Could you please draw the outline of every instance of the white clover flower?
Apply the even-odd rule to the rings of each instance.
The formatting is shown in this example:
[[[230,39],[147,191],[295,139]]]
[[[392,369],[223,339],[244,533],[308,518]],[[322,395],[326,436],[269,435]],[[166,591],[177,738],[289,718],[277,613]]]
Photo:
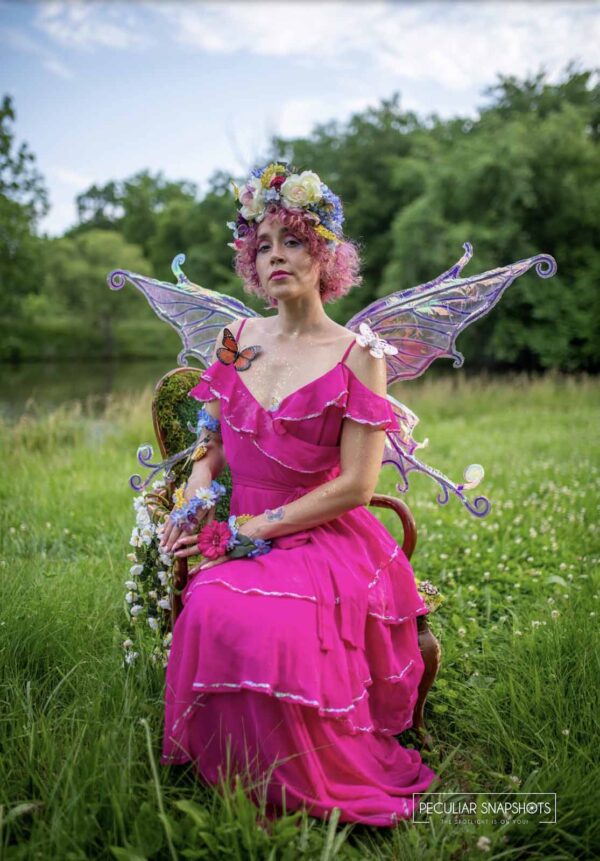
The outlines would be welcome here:
[[[477,848],[482,851],[489,852],[491,847],[491,841],[489,837],[481,835],[477,842]]]
[[[168,646],[172,641],[172,632],[168,632],[166,636],[164,637],[163,641],[163,645]]]
[[[157,617],[149,616],[147,620],[149,627],[153,630],[157,630],[159,626],[159,621],[155,618]]]
[[[148,597],[153,600],[157,598],[157,594],[156,590],[152,590],[148,592]]]
[[[161,585],[165,586],[167,584],[168,580],[168,576],[167,572],[161,570],[161,571],[157,572],[157,576]]]
[[[570,732],[571,731],[567,728],[562,730],[562,734],[565,736],[569,736]]]
[[[122,645],[124,649],[130,649],[133,645],[133,641],[129,638],[124,641],[123,641]]]
[[[127,603],[132,604],[136,598],[136,594],[133,592],[129,591],[125,596],[125,601],[126,599]]]
[[[163,598],[157,602],[157,606],[165,610],[171,610],[171,603],[169,599]]]
[[[130,615],[134,617],[138,616],[144,611],[144,607],[142,605],[134,604],[130,609]]]
[[[552,610],[551,613],[551,618],[555,620],[560,617],[560,611],[556,610]]]
[[[137,581],[132,580],[128,580],[124,582],[125,587],[129,590],[134,590],[135,592],[138,588],[138,584]]]
[[[172,556],[163,552],[160,552],[159,557],[161,564],[166,565],[164,566],[170,567],[171,564],[173,560],[172,561]]]
[[[462,638],[466,636],[466,629],[463,627],[459,627],[457,631],[457,635]]]
[[[130,561],[135,562],[137,558],[136,554],[134,553],[129,553],[126,558]]]
[[[135,660],[139,657],[139,652],[135,651],[130,651],[125,654],[125,662],[129,665],[133,664]]]
[[[143,571],[144,566],[141,564],[136,564],[130,567],[130,573],[133,577],[137,577],[141,575]]]

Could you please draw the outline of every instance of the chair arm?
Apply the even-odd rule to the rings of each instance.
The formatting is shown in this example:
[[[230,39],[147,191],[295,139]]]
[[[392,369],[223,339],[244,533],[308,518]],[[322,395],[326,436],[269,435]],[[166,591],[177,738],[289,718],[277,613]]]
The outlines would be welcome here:
[[[402,500],[396,497],[382,494],[374,494],[369,504],[371,506],[385,508],[394,510],[401,520],[404,534],[402,549],[408,559],[410,559],[416,546],[417,540],[417,529],[415,520],[407,504]]]

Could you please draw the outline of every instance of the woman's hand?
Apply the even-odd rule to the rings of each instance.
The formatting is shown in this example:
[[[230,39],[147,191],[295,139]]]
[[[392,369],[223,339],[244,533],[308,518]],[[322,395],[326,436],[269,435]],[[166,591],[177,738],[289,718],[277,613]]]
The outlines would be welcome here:
[[[180,537],[175,543],[174,554],[176,558],[184,558],[199,555],[198,544],[197,546],[198,534],[194,535],[185,535]],[[221,563],[229,560],[228,554],[210,560],[206,560],[195,570],[205,570]],[[250,520],[241,525],[238,530],[238,534],[245,535],[252,538],[254,530],[252,526],[252,521]],[[209,522],[214,518],[214,509],[211,509],[212,517],[204,523]]]
[[[197,526],[190,525],[195,534],[190,533],[190,528],[176,525],[169,516],[158,530],[161,537],[159,548],[163,552],[171,553],[177,541],[184,536],[197,540],[197,534],[204,525],[214,519],[215,507],[208,509],[198,509],[196,513]],[[211,478],[203,471],[193,471],[187,483],[184,494],[186,501],[190,501],[198,488],[210,486]]]

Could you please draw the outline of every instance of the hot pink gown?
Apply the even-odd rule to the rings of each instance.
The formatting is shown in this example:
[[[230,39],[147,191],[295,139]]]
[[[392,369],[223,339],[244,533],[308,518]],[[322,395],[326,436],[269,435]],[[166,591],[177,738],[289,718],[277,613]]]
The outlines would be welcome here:
[[[428,613],[415,585],[412,569],[396,540],[366,507],[360,506],[325,524],[273,540],[273,550],[257,558],[226,561],[203,572],[193,571],[183,596],[184,607],[175,624],[166,676],[165,713],[162,765],[192,762],[203,780],[216,785],[222,772],[249,771],[257,777],[275,763],[266,792],[270,810],[306,808],[310,814],[327,819],[334,807],[341,808],[340,820],[387,826],[412,815],[414,794],[425,791],[436,776],[415,750],[403,748],[393,736],[410,727],[424,665],[418,646],[416,617]],[[396,424],[389,402],[366,387],[344,362],[351,344],[339,364],[282,400],[275,410],[263,409],[247,388],[241,372],[216,360],[189,394],[202,402],[220,399],[222,439],[233,482],[231,513],[257,515],[291,501],[340,474],[340,433],[345,417],[379,430]]]

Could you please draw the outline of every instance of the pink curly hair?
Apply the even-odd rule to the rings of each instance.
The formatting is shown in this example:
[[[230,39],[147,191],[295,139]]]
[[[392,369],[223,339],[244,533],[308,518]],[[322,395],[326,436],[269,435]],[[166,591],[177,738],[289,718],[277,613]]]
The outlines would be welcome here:
[[[363,281],[359,273],[360,261],[358,247],[351,240],[344,240],[336,244],[335,248],[331,248],[325,239],[314,230],[314,223],[302,211],[289,209],[272,204],[267,209],[265,221],[270,221],[275,218],[301,241],[305,243],[310,254],[320,265],[320,293],[323,303],[331,302],[348,293],[353,286],[357,286]],[[260,284],[256,268],[258,223],[250,223],[240,247],[236,251],[234,259],[235,272],[244,280],[244,290],[266,300],[268,307],[276,307],[277,303]]]

